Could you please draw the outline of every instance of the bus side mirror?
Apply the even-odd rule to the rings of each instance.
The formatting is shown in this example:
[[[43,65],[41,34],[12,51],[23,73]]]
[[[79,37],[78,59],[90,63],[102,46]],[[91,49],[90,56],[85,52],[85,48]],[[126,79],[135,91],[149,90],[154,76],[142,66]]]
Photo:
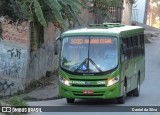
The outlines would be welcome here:
[[[54,54],[57,55],[59,54],[61,41],[61,37],[60,36],[55,39],[54,48]]]

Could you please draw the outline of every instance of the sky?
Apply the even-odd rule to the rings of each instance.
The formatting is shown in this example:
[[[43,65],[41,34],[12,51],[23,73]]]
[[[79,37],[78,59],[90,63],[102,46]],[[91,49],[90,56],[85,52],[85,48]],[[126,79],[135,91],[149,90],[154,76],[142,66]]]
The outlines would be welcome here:
[[[133,7],[133,9],[138,9],[138,22],[143,23],[144,16],[145,8],[145,4],[146,0],[137,0],[136,4],[134,6],[137,6],[135,8]]]

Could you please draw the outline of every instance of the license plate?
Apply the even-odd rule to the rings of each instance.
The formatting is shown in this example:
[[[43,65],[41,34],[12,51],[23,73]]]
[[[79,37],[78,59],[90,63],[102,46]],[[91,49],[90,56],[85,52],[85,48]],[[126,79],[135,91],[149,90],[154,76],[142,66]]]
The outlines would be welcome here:
[[[92,90],[85,90],[84,89],[83,94],[93,94],[95,92]]]

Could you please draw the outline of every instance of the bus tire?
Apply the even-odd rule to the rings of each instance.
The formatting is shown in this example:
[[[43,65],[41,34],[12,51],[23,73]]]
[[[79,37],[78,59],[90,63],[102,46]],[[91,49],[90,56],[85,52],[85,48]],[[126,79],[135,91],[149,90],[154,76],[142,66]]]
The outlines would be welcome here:
[[[133,95],[133,91],[131,91],[127,93],[127,96],[131,97]]]
[[[66,99],[67,103],[74,103],[75,99],[67,98]]]
[[[122,96],[118,98],[118,103],[120,104],[124,104],[125,102],[126,97],[127,93],[127,87],[126,82],[123,86],[123,96]]]
[[[133,95],[134,97],[138,97],[140,93],[140,78],[138,78],[137,83],[137,88],[133,90]]]

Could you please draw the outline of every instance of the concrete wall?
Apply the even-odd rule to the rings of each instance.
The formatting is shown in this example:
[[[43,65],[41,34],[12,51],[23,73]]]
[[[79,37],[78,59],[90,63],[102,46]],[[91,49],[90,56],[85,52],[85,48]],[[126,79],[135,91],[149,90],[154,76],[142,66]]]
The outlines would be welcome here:
[[[45,29],[44,41],[44,45],[42,46],[41,47],[41,48],[36,51],[31,53],[29,60],[29,63],[27,73],[27,78],[26,85],[30,83],[30,81],[37,80],[43,76],[45,76],[47,71],[55,71],[58,67],[58,56],[55,56],[54,53],[54,39],[58,36],[59,36],[61,32],[51,23],[49,23],[47,27]]]
[[[133,1],[131,0],[124,0],[123,3],[123,9],[124,7],[122,14],[122,22],[120,22],[127,25],[131,25],[132,11],[132,6],[133,4],[129,1]]]
[[[24,88],[26,78],[26,74],[27,70],[30,44],[29,41],[29,23],[27,22],[22,23],[21,25],[17,25],[16,23],[12,23],[11,21],[2,17],[0,18],[2,25],[3,30],[2,37],[0,43],[0,85],[0,95],[9,95],[13,94],[19,90],[24,90],[25,86]],[[8,24],[11,23],[13,24]]]
[[[54,38],[61,34],[60,33],[59,29],[55,28],[53,24],[49,23],[45,30],[45,42],[43,46],[35,52],[30,53],[29,27],[29,23],[25,22],[18,26],[19,25],[13,24],[7,24],[12,22],[10,22],[10,21],[1,17],[2,26],[3,30],[3,36],[0,41],[0,70],[0,95],[9,95],[14,93],[18,91],[19,90],[24,90],[25,86],[29,84],[31,81],[36,80],[42,77],[43,76],[45,76],[47,71],[54,71],[58,66],[58,57],[54,55]]]
[[[90,24],[94,24],[96,18],[95,17],[95,16],[86,9],[82,8],[80,8],[81,12],[80,16],[81,18],[82,24],[83,22],[85,26],[86,24],[86,26]]]
[[[52,23],[49,23],[47,27],[45,28],[44,43],[42,47],[41,45],[41,48],[34,52],[30,52],[30,37],[29,24],[28,22],[24,22],[20,25],[13,23],[9,20],[8,20],[1,16],[0,21],[1,21],[3,30],[2,37],[0,40],[0,70],[0,96],[11,95],[21,90],[24,91],[26,85],[27,86],[32,80],[37,80],[43,76],[45,76],[47,71],[53,71],[57,69],[58,67],[58,56],[54,56],[54,39],[61,34],[60,30],[55,27]],[[13,24],[8,24],[11,23]]]

